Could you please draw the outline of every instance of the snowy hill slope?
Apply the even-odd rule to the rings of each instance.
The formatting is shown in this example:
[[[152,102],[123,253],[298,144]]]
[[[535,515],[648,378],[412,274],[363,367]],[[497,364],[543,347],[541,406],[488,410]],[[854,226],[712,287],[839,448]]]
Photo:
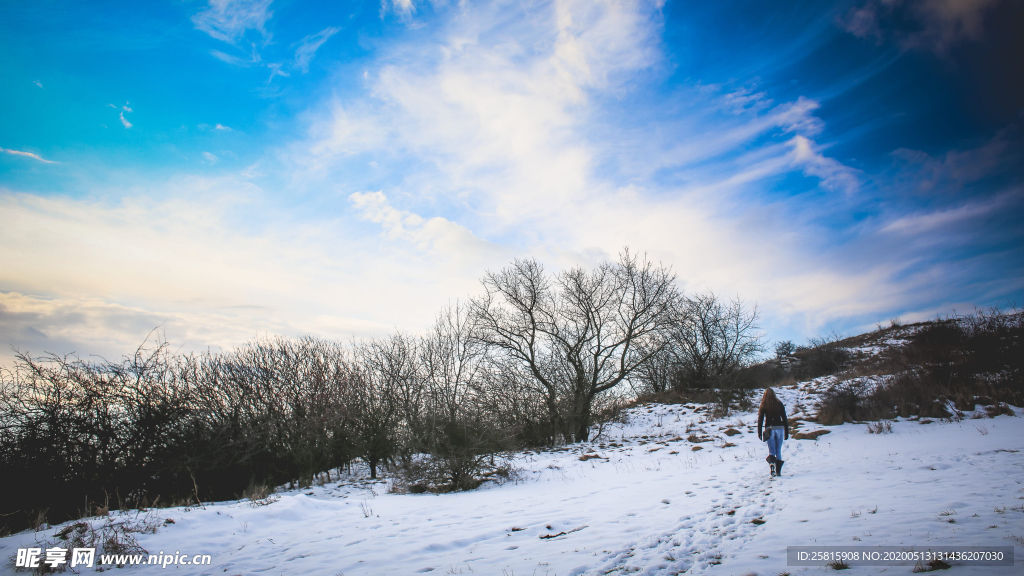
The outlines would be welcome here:
[[[786,547],[796,545],[1015,545],[1017,564],[1011,567],[953,567],[954,573],[1021,574],[1024,552],[1024,414],[953,422],[895,421],[890,434],[868,434],[864,423],[834,426],[816,440],[789,440],[784,446],[784,477],[769,479],[765,445],[756,439],[756,413],[734,414],[720,421],[707,421],[700,405],[646,405],[628,411],[626,424],[609,424],[597,441],[550,451],[520,453],[513,459],[521,478],[501,485],[487,484],[472,492],[440,494],[389,494],[387,480],[370,482],[353,477],[303,490],[283,491],[276,502],[256,507],[248,502],[223,502],[197,509],[169,508],[150,512],[157,522],[173,519],[154,533],[138,535],[138,543],[150,553],[211,554],[211,566],[171,566],[175,574],[314,574],[351,576],[429,574],[533,575],[668,574],[823,574],[826,568],[786,567]],[[792,418],[800,418],[826,379],[778,390]],[[0,538],[0,558],[12,558],[17,548],[54,538],[52,529]],[[911,567],[854,567],[851,573],[911,573]],[[131,573],[154,573],[154,566],[125,568]],[[825,428],[803,420],[801,433]]]

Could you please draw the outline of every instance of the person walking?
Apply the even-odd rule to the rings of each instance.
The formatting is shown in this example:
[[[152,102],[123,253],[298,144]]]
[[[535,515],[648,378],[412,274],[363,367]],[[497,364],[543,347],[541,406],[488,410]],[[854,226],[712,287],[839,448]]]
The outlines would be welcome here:
[[[758,415],[758,438],[768,443],[769,454],[766,459],[770,466],[771,476],[780,476],[784,462],[781,458],[781,449],[783,440],[788,440],[788,422],[785,407],[770,387],[765,390],[761,402]]]

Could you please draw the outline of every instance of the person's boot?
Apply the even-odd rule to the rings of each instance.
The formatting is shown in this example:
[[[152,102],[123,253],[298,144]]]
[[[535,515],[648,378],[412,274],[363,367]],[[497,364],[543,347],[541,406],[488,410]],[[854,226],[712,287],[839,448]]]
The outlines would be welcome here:
[[[766,460],[769,464],[770,468],[770,475],[774,477],[776,474],[776,458],[772,455],[766,456]]]
[[[775,464],[775,475],[777,476],[781,476],[781,470],[784,463],[785,462],[781,460],[777,460]]]

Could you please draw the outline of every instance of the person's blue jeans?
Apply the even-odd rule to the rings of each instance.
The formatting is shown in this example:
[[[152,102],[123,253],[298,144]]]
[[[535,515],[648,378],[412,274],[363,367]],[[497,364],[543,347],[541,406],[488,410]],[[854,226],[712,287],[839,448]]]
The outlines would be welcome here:
[[[781,448],[784,437],[784,430],[770,430],[767,442],[770,455],[781,460]]]

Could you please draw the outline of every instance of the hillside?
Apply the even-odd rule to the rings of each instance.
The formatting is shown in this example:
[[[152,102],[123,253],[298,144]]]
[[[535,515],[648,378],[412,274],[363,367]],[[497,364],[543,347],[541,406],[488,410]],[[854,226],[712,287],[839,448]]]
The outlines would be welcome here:
[[[136,534],[139,545],[150,553],[211,554],[211,566],[176,566],[179,574],[258,574],[400,575],[413,573],[578,575],[617,574],[734,574],[825,573],[825,569],[786,567],[786,546],[815,544],[928,546],[962,544],[1016,545],[1020,555],[1024,533],[1024,420],[1019,415],[946,422],[900,419],[892,424],[892,434],[868,434],[864,424],[833,426],[816,440],[789,440],[783,449],[787,462],[783,478],[768,478],[764,445],[755,438],[753,413],[737,414],[721,421],[705,421],[701,405],[652,405],[627,411],[627,423],[609,426],[599,441],[557,450],[516,454],[519,479],[501,485],[489,484],[473,492],[446,494],[393,494],[388,491],[390,480],[367,482],[360,471],[323,486],[281,492],[276,500],[259,507],[243,501],[211,504],[201,508],[174,508],[89,521],[94,525],[148,519],[159,528],[154,534]],[[822,379],[780,391],[789,410],[798,418],[827,383]],[[11,558],[17,548],[55,540],[51,529],[0,539],[0,554]],[[985,568],[985,574],[1017,574],[1020,566]],[[802,433],[825,429],[810,422],[800,421]],[[155,568],[143,565],[129,570],[149,573]],[[861,567],[857,572],[885,570]]]
[[[607,423],[594,441],[548,450],[510,454],[511,473],[506,481],[490,480],[472,492],[410,494],[396,476],[371,481],[361,466],[306,489],[284,489],[262,500],[208,503],[201,507],[166,508],[86,519],[82,533],[115,534],[124,553],[171,554],[210,554],[209,566],[175,565],[176,574],[317,574],[350,576],[432,574],[542,575],[661,574],[824,574],[831,568],[786,566],[787,545],[883,545],[921,548],[948,545],[1016,546],[1017,565],[985,568],[953,567],[953,572],[981,570],[986,574],[1019,574],[1024,539],[1024,411],[1017,405],[948,406],[949,417],[907,416],[876,422],[850,422],[829,426],[817,422],[817,406],[843,386],[862,389],[861,399],[899,375],[885,367],[904,367],[910,342],[933,324],[894,327],[838,342],[849,359],[841,372],[777,387],[790,415],[793,437],[784,445],[784,476],[769,478],[765,445],[756,438],[756,409],[713,419],[711,404],[643,404],[624,411],[618,421]],[[2,573],[13,573],[17,548],[68,546],[58,535],[76,536],[71,524],[0,538],[0,557],[12,559]],[[911,573],[913,566],[855,567],[851,573]],[[126,567],[132,573],[151,573],[156,567]],[[804,350],[793,364],[808,361]]]

